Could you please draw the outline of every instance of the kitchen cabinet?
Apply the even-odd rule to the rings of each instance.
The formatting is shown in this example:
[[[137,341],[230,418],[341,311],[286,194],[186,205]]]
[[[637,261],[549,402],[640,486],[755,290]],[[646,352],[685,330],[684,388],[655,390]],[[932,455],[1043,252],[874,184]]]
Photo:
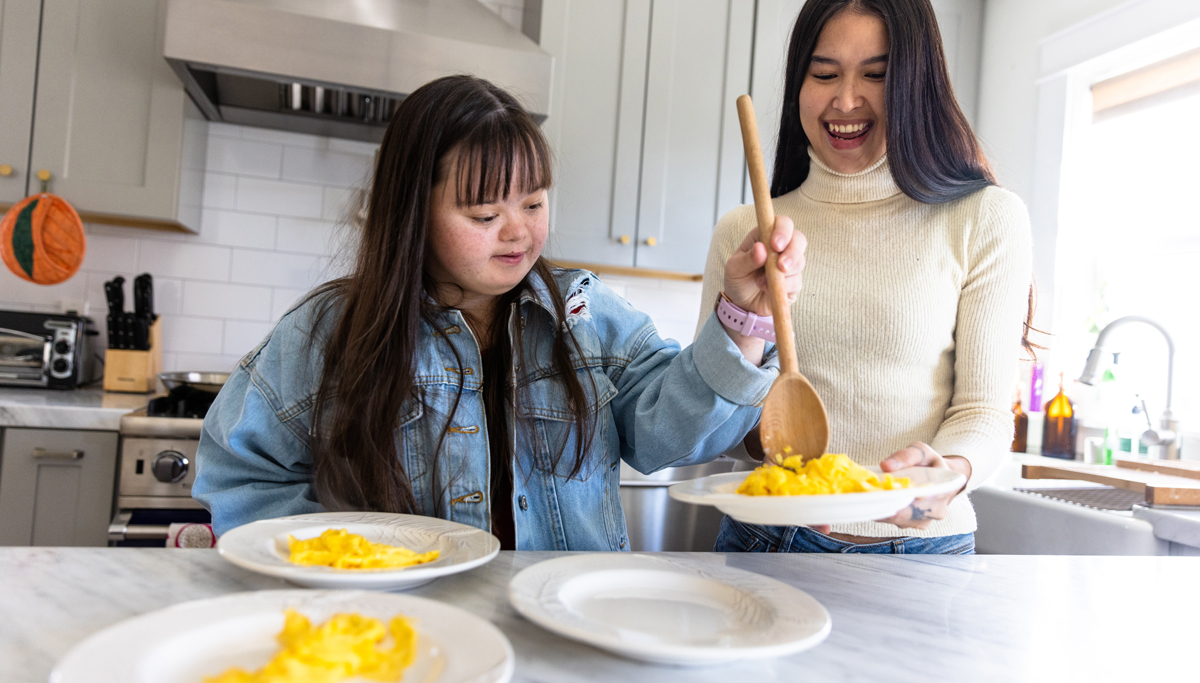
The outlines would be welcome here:
[[[779,125],[786,58],[792,29],[805,0],[758,0],[756,17],[752,95],[755,101],[765,160],[769,169],[773,168]],[[982,40],[983,0],[932,0],[943,42],[952,83],[958,102],[969,122],[974,123],[977,102]],[[747,181],[744,198],[747,203],[752,201]]]
[[[0,123],[0,204],[14,203],[25,196],[29,147],[36,73],[36,61],[40,14],[40,3],[27,0],[0,0]]]
[[[753,36],[754,0],[633,0],[599,3],[582,0],[543,0],[541,7],[541,46],[556,57],[551,113],[544,127],[556,154],[556,185],[551,200],[551,255],[564,260],[614,266],[649,268],[702,273],[712,227],[721,214],[742,202],[743,162],[734,98],[749,89]]]
[[[17,428],[9,427],[0,432],[0,545],[43,546],[107,546],[107,526],[111,519],[116,469],[118,432]]]
[[[28,142],[28,169],[50,171],[50,190],[72,202],[85,221],[189,232],[198,231],[206,149],[207,125],[162,56],[161,42],[166,6],[141,0],[45,0],[39,3],[25,1],[24,6],[41,6],[40,33],[34,32],[36,86],[32,104],[32,133]],[[14,69],[31,61],[26,27],[12,47]],[[40,190],[39,180],[25,172],[21,196]],[[2,47],[5,56],[9,51],[7,24]],[[28,98],[9,104],[19,110]],[[1,199],[14,201],[7,190]]]

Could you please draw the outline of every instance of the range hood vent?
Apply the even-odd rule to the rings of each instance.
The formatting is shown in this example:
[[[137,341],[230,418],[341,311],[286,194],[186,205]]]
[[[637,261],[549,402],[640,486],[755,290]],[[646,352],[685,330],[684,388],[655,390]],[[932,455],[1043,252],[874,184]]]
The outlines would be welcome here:
[[[396,104],[416,88],[443,75],[468,73],[485,78],[511,91],[540,120],[548,116],[553,57],[475,0],[169,0],[163,54],[207,119],[217,121],[374,142],[380,141]]]

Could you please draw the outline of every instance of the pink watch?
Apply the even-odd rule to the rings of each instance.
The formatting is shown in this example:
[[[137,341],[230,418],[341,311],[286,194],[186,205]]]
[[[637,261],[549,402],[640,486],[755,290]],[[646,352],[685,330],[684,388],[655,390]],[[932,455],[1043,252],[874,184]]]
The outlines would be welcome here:
[[[717,316],[723,325],[746,336],[757,337],[773,343],[776,342],[773,317],[769,316],[761,316],[744,310],[730,302],[728,298],[721,293],[716,311]]]

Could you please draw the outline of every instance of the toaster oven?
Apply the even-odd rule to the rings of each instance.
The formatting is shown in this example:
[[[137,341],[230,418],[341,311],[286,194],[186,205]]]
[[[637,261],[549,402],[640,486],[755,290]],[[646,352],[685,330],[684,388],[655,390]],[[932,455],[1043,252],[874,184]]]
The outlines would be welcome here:
[[[93,353],[91,339],[97,335],[90,318],[73,315],[37,313],[0,310],[0,385],[29,387],[71,389],[93,380]]]

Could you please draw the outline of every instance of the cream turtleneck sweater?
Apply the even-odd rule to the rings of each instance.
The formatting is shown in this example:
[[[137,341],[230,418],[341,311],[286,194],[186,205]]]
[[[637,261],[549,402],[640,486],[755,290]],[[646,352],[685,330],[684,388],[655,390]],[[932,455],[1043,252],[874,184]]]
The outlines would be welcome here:
[[[991,476],[1010,448],[1013,431],[1009,402],[1016,375],[1031,269],[1030,227],[1026,208],[1015,194],[994,186],[946,204],[922,204],[903,194],[892,177],[885,157],[860,174],[840,174],[824,166],[810,151],[810,174],[799,188],[773,200],[775,214],[789,216],[808,240],[802,290],[791,310],[800,368],[824,401],[831,424],[830,452],[845,453],[860,464],[873,465],[913,441],[924,441],[940,454],[966,457],[974,468],[968,490]],[[722,283],[725,262],[750,230],[758,230],[752,204],[729,211],[715,226],[704,278],[701,324],[713,308]],[[925,531],[872,522],[833,525],[834,532],[870,537],[939,536],[974,532],[977,523],[968,496],[961,494],[950,504],[948,516]]]

